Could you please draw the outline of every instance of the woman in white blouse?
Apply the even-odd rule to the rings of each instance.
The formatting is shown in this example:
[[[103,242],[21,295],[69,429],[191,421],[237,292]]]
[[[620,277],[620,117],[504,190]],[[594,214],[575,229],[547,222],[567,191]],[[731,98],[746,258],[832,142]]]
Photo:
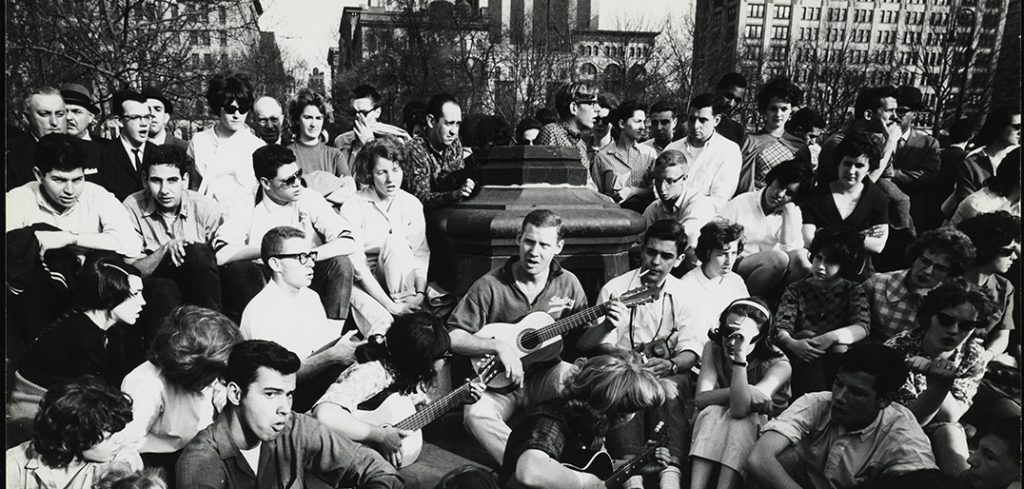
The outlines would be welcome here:
[[[215,414],[224,407],[225,392],[222,379],[231,349],[241,338],[238,327],[227,317],[213,310],[191,305],[177,307],[162,323],[152,342],[148,360],[129,373],[122,382],[121,389],[132,398],[132,420],[117,436],[121,442],[139,450],[148,466],[165,467],[165,474],[173,474],[178,453],[201,430],[212,424]]]
[[[349,221],[358,249],[362,249],[365,256],[366,268],[356,262],[357,256],[352,257],[356,275],[356,284],[353,288],[352,303],[356,321],[363,333],[382,333],[391,323],[391,318],[383,315],[384,310],[392,316],[414,312],[425,304],[427,275],[430,253],[426,239],[423,205],[415,196],[401,189],[403,174],[401,163],[404,159],[404,144],[396,137],[384,136],[365,145],[356,156],[353,174],[363,188],[345,202],[339,213]],[[369,331],[359,324],[365,320],[369,323]],[[372,277],[364,277],[365,271],[367,266]],[[374,302],[366,301],[368,295]]]

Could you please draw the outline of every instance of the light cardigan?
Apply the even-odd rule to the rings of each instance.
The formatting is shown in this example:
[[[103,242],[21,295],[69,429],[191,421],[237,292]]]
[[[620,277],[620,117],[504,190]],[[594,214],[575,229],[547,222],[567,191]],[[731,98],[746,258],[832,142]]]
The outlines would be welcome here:
[[[199,431],[212,424],[215,414],[224,407],[226,390],[222,382],[216,381],[198,393],[192,392],[168,382],[157,366],[148,361],[137,367],[125,377],[120,388],[133,399],[133,418],[118,435],[122,442],[137,449],[141,453],[167,453],[179,451],[192,440]]]
[[[356,242],[355,248],[362,251],[371,261],[378,256],[385,242],[394,234],[409,244],[416,262],[415,267],[425,275],[428,267],[430,253],[425,234],[425,223],[423,207],[418,198],[399,188],[390,203],[382,201],[371,185],[359,191],[341,207],[340,213],[349,223]]]

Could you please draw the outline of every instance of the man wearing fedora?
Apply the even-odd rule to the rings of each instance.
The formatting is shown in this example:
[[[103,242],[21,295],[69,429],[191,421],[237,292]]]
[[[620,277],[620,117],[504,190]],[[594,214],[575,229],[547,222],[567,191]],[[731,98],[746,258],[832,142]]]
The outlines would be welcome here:
[[[80,144],[86,155],[85,172],[87,180],[96,182],[97,170],[101,161],[102,144],[109,141],[101,138],[93,138],[90,132],[91,127],[101,111],[94,102],[88,89],[81,84],[69,83],[60,86],[60,94],[64,101],[66,108],[66,115],[67,133],[79,139]]]
[[[897,89],[896,99],[897,104],[896,114],[902,133],[897,143],[893,159],[894,172],[892,180],[910,198],[912,219],[918,232],[939,227],[942,223],[941,203],[944,196],[936,195],[933,185],[936,181],[940,165],[940,148],[937,140],[925,132],[913,126],[917,113],[925,108],[921,91],[913,86],[902,86]]]
[[[186,140],[177,137],[166,129],[170,119],[174,112],[174,107],[171,101],[164,96],[159,87],[149,86],[142,90],[142,94],[147,100],[147,104],[153,117],[150,123],[148,135],[148,141],[154,145],[163,146],[169,146],[187,152],[188,144]]]

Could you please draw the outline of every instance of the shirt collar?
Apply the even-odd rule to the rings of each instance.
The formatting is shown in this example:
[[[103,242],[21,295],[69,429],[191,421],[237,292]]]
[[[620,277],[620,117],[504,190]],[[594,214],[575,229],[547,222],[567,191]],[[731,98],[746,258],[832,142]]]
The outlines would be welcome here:
[[[902,133],[901,134],[900,139],[904,141],[905,144],[909,139],[914,131],[912,127],[909,131]]]
[[[168,134],[166,130],[163,130],[160,134],[156,135],[151,135],[147,138],[147,142],[149,142],[155,145],[162,145],[166,143],[167,138]]]
[[[138,149],[140,153],[140,160],[142,159],[142,153],[145,151],[146,141],[145,141],[137,148],[131,145],[131,144],[123,135],[119,139],[129,158],[133,158],[134,156],[133,150]],[[134,165],[134,160],[132,162]]]
[[[909,275],[909,269],[906,269],[892,273],[884,285],[885,287],[885,295],[890,303],[900,302],[913,295],[912,291],[905,285]]]
[[[872,422],[863,428],[858,430],[848,431],[846,434],[856,436],[860,439],[863,440],[879,429],[881,424],[883,415],[886,408],[879,410]]]
[[[142,205],[142,209],[143,217],[150,217],[158,212],[155,202],[155,198],[150,193],[147,188],[144,194],[145,196]],[[190,200],[189,191],[183,189],[183,193],[177,214],[177,217],[187,220],[189,216]]]
[[[566,131],[564,132],[571,138],[569,139],[578,140],[582,138],[582,133],[571,124],[567,121],[563,121],[558,124]]]

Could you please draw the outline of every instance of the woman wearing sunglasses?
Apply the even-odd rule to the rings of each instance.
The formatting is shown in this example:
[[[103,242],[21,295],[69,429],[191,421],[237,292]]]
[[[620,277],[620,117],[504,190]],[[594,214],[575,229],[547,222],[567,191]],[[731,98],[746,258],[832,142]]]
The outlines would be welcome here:
[[[970,238],[976,249],[976,255],[972,264],[964,271],[964,277],[971,283],[983,288],[995,302],[996,310],[990,322],[977,334],[986,350],[989,359],[998,356],[1005,352],[1010,343],[1010,334],[1014,327],[1014,305],[1015,287],[1008,278],[1019,274],[1012,273],[1014,265],[1020,255],[1021,223],[1020,217],[1005,211],[1000,211],[979,215],[965,220],[958,225],[958,229]]]
[[[354,440],[372,447],[396,467],[402,466],[402,440],[414,433],[387,425],[370,424],[360,419],[356,412],[361,404],[383,393],[397,393],[409,396],[418,404],[426,399],[423,393],[434,385],[437,374],[449,356],[450,338],[442,322],[423,311],[398,317],[386,334],[371,335],[366,343],[355,350],[357,362],[344,371],[316,403],[311,412],[320,422]],[[476,397],[484,389],[482,384],[473,388]]]
[[[213,127],[195,134],[190,144],[188,153],[194,160],[197,171],[203,177],[198,191],[226,205],[243,195],[251,195],[257,185],[252,163],[252,152],[266,144],[247,127],[245,122],[254,102],[253,88],[247,75],[240,73],[217,74],[209,80],[206,97],[210,113],[218,119]]]
[[[929,292],[919,307],[917,315],[918,327],[893,337],[885,343],[903,355],[911,372],[902,388],[897,392],[896,401],[908,407],[922,425],[931,442],[937,466],[944,472],[951,475],[959,474],[968,467],[966,460],[969,454],[965,430],[958,422],[971,405],[985,371],[987,362],[980,343],[973,340],[978,332],[984,332],[994,309],[994,304],[983,290],[960,278],[948,281]]]

